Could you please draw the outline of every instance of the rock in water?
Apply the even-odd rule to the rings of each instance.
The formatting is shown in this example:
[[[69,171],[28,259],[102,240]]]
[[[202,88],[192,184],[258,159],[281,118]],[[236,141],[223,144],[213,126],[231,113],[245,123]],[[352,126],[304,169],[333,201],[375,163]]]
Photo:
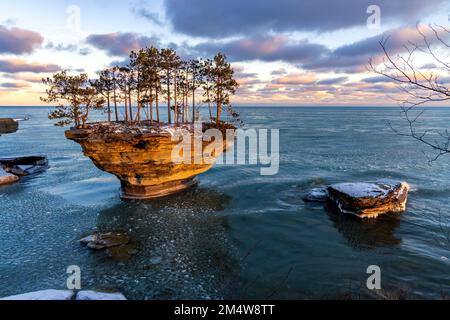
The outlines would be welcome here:
[[[18,181],[19,179],[20,178],[7,172],[0,166],[0,185],[10,184]]]
[[[76,300],[94,300],[98,301],[103,300],[111,301],[122,300],[127,300],[125,296],[121,293],[116,292],[116,293],[101,292],[93,291],[88,290],[88,291],[79,291],[76,297]]]
[[[123,233],[117,233],[109,232],[111,233],[97,234],[91,235],[84,238],[79,241],[83,244],[88,246],[88,248],[96,250],[103,250],[109,248],[116,247],[128,244],[131,241],[127,234]]]
[[[380,180],[375,183],[346,183],[331,185],[327,190],[329,200],[334,203],[341,212],[355,215],[361,218],[376,218],[379,214],[404,212],[406,208],[407,199],[410,186],[405,182],[383,179],[385,180]]]
[[[39,300],[53,301],[56,300],[71,300],[74,295],[74,292],[69,290],[56,290],[50,289],[52,290],[45,290],[34,292],[17,295],[4,298],[0,299],[1,300],[11,300],[9,301],[16,300],[22,301]]]
[[[0,118],[0,135],[3,134],[13,133],[17,131],[18,129],[18,122],[13,119],[9,118]]]
[[[324,187],[320,187],[322,188],[315,188],[313,189],[303,197],[303,200],[307,202],[326,202],[328,198],[327,189]]]

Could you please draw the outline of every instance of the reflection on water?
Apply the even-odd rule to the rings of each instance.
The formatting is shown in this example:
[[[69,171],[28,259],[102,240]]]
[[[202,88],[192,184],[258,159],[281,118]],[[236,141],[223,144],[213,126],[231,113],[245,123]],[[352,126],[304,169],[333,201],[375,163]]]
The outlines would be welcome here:
[[[331,204],[325,205],[325,207],[334,227],[341,233],[349,245],[358,250],[368,250],[375,247],[386,246],[395,246],[401,244],[401,239],[396,237],[395,233],[396,229],[400,227],[400,222],[401,216],[397,214],[388,214],[379,216],[377,219],[370,219],[362,220],[357,217],[354,217],[350,215],[344,215],[338,212],[336,208]]]
[[[133,256],[126,263],[120,263],[122,272],[129,273],[131,278],[144,280],[135,288],[132,283],[123,283],[121,287],[129,296],[141,299],[168,299],[223,298],[223,281],[233,276],[233,270],[238,270],[239,266],[233,255],[232,245],[228,241],[221,217],[211,214],[221,210],[230,199],[227,195],[210,189],[195,188],[182,193],[158,200],[125,202],[99,212],[96,231],[102,232],[119,231],[126,231],[137,248],[137,254]],[[94,268],[103,263],[107,264],[112,263],[105,258],[100,261],[96,260]],[[100,257],[102,253],[93,253]]]

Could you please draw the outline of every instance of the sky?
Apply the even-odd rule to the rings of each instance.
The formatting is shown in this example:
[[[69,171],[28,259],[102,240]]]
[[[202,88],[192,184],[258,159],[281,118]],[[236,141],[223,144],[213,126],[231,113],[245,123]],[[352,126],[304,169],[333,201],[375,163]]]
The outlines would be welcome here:
[[[171,47],[183,58],[212,57],[218,52],[224,52],[233,65],[240,87],[232,102],[236,105],[395,105],[395,98],[401,94],[395,84],[367,70],[369,59],[381,63],[383,55],[378,42],[389,36],[388,49],[395,54],[403,54],[404,44],[421,40],[416,28],[429,24],[450,25],[450,1],[446,0],[339,0],[279,0],[275,1],[255,0],[110,0],[82,1],[50,0],[44,1],[16,0],[0,2],[0,106],[28,106],[43,105],[39,98],[44,95],[45,89],[40,80],[63,69],[75,73],[86,72],[93,78],[99,70],[125,61],[129,52],[146,46]],[[440,74],[442,81],[450,81],[450,75],[436,65],[428,56],[419,54],[414,62],[421,70]],[[448,48],[436,48],[449,62]]]

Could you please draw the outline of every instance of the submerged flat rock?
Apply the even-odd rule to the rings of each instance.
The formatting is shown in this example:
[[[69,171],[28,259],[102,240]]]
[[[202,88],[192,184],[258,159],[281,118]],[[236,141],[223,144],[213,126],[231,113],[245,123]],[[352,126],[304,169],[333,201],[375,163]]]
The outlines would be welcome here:
[[[410,186],[406,182],[384,179],[373,183],[347,183],[335,184],[328,187],[327,190],[329,200],[334,203],[340,212],[356,215],[361,218],[377,218],[380,214],[405,212],[406,208],[407,199]]]
[[[1,300],[9,300],[11,301],[16,300],[20,301],[41,300],[51,301],[58,300],[71,300],[74,295],[74,292],[69,290],[57,290],[52,289],[48,290],[45,290],[27,293],[11,296],[0,299]]]
[[[128,235],[124,233],[118,233],[110,232],[106,233],[101,234],[101,233],[88,236],[80,240],[81,243],[85,245],[89,248],[95,250],[102,250],[114,247],[116,247],[128,244],[131,241]]]

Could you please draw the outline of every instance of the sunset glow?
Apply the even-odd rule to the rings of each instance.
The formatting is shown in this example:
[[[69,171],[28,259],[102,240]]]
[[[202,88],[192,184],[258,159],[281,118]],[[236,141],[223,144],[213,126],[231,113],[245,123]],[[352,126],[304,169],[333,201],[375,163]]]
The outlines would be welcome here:
[[[167,46],[176,49],[182,57],[212,56],[219,51],[225,53],[232,62],[241,86],[233,102],[238,105],[395,105],[389,96],[400,94],[394,85],[366,70],[370,58],[380,64],[383,55],[378,43],[383,37],[390,37],[389,47],[395,54],[404,52],[403,43],[420,40],[416,28],[417,21],[425,26],[429,23],[448,25],[449,3],[443,0],[423,1],[411,1],[404,9],[389,1],[379,1],[381,20],[379,29],[368,28],[367,21],[370,15],[366,11],[369,1],[345,1],[346,19],[339,13],[339,5],[316,1],[313,6],[306,6],[301,2],[281,1],[278,8],[272,4],[258,4],[259,12],[251,12],[252,2],[228,1],[226,7],[218,3],[207,6],[201,1],[150,0],[146,1],[47,1],[45,7],[34,1],[21,0],[0,4],[0,105],[43,105],[39,98],[45,89],[39,80],[58,70],[67,69],[73,72],[87,72],[92,78],[100,68],[121,63],[127,56],[129,51],[152,45],[158,47]],[[440,72],[438,68],[425,57],[414,62],[418,66],[424,66],[426,72]],[[448,81],[448,75],[442,74],[442,81]]]

